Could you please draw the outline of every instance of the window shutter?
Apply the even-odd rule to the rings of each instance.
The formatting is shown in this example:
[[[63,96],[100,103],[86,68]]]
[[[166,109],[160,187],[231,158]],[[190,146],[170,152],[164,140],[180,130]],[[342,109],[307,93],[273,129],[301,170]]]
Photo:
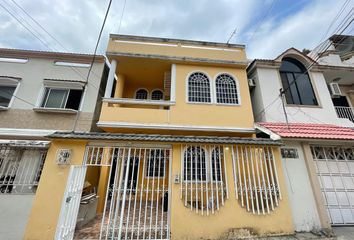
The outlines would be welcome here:
[[[164,75],[164,99],[166,100],[170,100],[171,83],[171,72],[165,72]]]

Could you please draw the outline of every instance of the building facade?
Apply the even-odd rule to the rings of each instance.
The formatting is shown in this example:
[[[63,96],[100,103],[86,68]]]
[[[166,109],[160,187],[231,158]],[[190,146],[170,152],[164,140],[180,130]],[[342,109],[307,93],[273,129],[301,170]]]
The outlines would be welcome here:
[[[245,233],[259,236],[292,234],[294,229],[280,154],[280,141],[256,138],[251,101],[246,73],[247,61],[243,45],[118,35],[111,35],[106,54],[111,64],[101,111],[97,126],[105,132],[100,133],[74,132],[57,132],[49,136],[52,142],[44,166],[42,176],[25,233],[25,239],[69,239],[73,238],[118,239],[218,239],[222,237],[235,237]]]
[[[104,88],[105,81],[101,81],[104,74],[105,60],[103,56],[97,56],[93,66],[93,72],[87,85],[86,78],[93,56],[80,54],[45,52],[11,49],[0,49],[0,181],[0,210],[3,220],[0,227],[0,239],[21,239],[23,236],[42,171],[50,141],[44,137],[59,130],[78,130],[89,131],[95,128],[93,124],[98,117],[99,109],[96,108],[96,102],[100,101],[98,88]],[[79,110],[80,115],[76,124],[75,123]]]
[[[354,224],[353,200],[351,192],[354,188],[354,177],[352,168],[354,139],[353,122],[350,114],[342,114],[336,105],[338,97],[345,97],[334,93],[331,84],[334,79],[347,85],[340,87],[344,93],[351,92],[353,80],[349,77],[352,72],[352,67],[345,66],[324,65],[316,58],[291,48],[272,60],[254,60],[247,69],[250,82],[252,101],[258,132],[258,136],[274,139],[281,139],[284,144],[281,148],[283,167],[286,176],[287,187],[292,210],[292,215],[296,231],[308,231],[322,229],[329,229],[334,225]]]

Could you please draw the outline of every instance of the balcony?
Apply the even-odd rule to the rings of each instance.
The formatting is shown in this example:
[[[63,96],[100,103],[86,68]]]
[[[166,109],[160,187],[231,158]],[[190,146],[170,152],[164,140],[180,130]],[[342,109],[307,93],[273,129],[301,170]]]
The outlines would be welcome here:
[[[108,126],[101,126],[104,127],[109,127],[110,123],[115,123],[119,121],[121,126],[126,125],[126,127],[131,126],[145,124],[148,126],[152,124],[168,124],[169,120],[169,107],[176,103],[171,101],[157,100],[145,100],[125,98],[104,98],[102,108],[100,120],[101,124],[103,122]]]
[[[346,118],[350,120],[350,121],[354,123],[354,109],[353,107],[349,107],[335,106],[336,112],[337,112],[337,116],[340,118]]]

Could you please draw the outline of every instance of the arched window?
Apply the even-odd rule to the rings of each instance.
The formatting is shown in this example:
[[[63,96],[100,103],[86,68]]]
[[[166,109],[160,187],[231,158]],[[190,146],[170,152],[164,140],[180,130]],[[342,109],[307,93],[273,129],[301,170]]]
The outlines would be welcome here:
[[[138,91],[137,89],[135,96],[136,94],[135,98],[138,99],[146,99],[148,98],[148,94],[147,90],[143,89],[139,89]]]
[[[151,94],[151,100],[162,100],[163,98],[163,92],[160,90],[154,90]]]
[[[196,146],[191,146],[186,149],[184,153],[184,166],[183,171],[184,181],[206,181],[206,176],[207,171],[206,166],[206,154],[204,149],[200,147]]]
[[[207,102],[211,102],[210,86],[210,82],[208,77],[204,74],[200,72],[196,72],[196,73],[191,74],[188,79],[188,101],[191,102],[202,102],[200,103]]]
[[[288,104],[307,105],[318,105],[310,79],[306,69],[303,64],[296,60],[292,58],[284,58],[281,65],[280,70],[280,74],[282,82],[283,88],[285,90],[285,94],[286,100]]]
[[[227,74],[220,74],[216,79],[216,95],[217,103],[234,104],[238,104],[238,98],[236,80],[235,82],[234,78]]]

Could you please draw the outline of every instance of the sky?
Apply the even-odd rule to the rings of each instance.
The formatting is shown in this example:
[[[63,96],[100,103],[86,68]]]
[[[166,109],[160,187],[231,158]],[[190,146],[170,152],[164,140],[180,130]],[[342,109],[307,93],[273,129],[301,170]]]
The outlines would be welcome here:
[[[104,54],[110,33],[181,39],[222,42],[226,43],[235,29],[236,31],[229,43],[245,44],[248,59],[261,58],[272,59],[288,48],[294,47],[300,50],[313,48],[334,33],[342,18],[354,5],[354,0],[350,0],[344,12],[328,31],[330,25],[346,0],[198,0],[113,0],[98,50],[99,54]],[[5,0],[0,2],[0,47],[26,49],[93,53],[109,0]],[[353,27],[347,29],[346,34],[353,34]],[[39,23],[44,29],[38,26],[32,19]],[[29,14],[27,16],[21,8]]]

